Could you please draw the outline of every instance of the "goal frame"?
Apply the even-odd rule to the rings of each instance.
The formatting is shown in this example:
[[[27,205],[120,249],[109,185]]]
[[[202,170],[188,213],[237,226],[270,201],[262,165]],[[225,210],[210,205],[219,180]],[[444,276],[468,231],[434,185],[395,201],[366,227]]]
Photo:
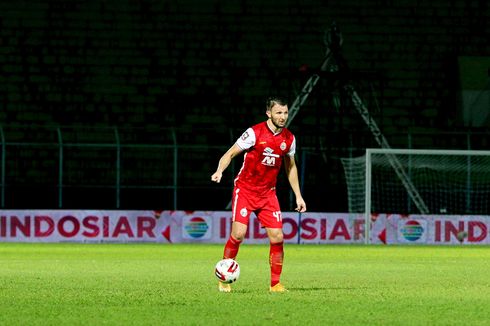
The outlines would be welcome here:
[[[365,224],[365,243],[370,244],[371,216],[371,201],[372,179],[372,169],[371,160],[373,154],[400,155],[400,154],[405,155],[442,155],[465,156],[490,156],[490,151],[486,150],[456,150],[434,149],[419,149],[373,148],[366,148],[366,153],[365,158],[366,162],[365,167],[365,210],[364,214]]]

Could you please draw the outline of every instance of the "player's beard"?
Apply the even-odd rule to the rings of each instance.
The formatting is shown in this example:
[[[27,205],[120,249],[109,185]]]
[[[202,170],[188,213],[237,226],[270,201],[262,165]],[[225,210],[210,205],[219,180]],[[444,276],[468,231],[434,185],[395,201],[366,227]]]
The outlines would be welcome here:
[[[286,124],[287,120],[288,119],[283,120],[285,121],[281,123],[279,119],[274,119],[276,118],[271,117],[271,121],[274,126],[279,129],[284,128]]]

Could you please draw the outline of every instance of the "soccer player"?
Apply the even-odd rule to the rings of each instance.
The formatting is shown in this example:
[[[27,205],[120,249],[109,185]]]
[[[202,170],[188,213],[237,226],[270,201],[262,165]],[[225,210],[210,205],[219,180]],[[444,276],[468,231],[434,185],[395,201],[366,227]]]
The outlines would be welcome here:
[[[283,162],[288,180],[296,198],[296,212],[306,212],[306,205],[300,191],[298,176],[298,170],[294,158],[296,146],[295,136],[285,127],[288,119],[288,105],[284,100],[278,97],[271,97],[266,100],[266,114],[268,119],[247,129],[220,159],[216,172],[211,176],[211,180],[218,183],[221,181],[223,172],[235,157],[245,151],[243,164],[234,181],[234,185],[232,201],[232,224],[231,233],[224,248],[223,258],[236,258],[240,246],[246,233],[251,212],[255,213],[261,224],[266,230],[270,243],[269,260],[271,277],[270,292],[283,292],[287,291],[280,282],[284,253],[281,209],[276,194],[276,181]],[[231,285],[219,282],[219,288],[220,292],[231,292]]]

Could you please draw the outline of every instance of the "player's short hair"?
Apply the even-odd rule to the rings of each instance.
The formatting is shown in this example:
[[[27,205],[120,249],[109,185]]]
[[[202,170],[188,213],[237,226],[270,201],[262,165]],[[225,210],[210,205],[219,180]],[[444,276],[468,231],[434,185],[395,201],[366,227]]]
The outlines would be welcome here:
[[[271,96],[267,98],[266,103],[266,110],[269,111],[270,111],[272,107],[276,104],[278,104],[282,106],[288,105],[288,104],[287,100],[283,97],[279,96]]]

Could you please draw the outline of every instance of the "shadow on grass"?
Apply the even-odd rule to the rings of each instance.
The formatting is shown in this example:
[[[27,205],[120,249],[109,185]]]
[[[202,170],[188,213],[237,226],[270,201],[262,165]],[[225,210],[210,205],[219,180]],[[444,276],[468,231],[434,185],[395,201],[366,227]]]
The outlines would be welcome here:
[[[332,287],[327,286],[323,287],[296,287],[288,288],[289,291],[294,292],[304,292],[323,291],[355,291],[367,289],[368,288],[362,287]]]
[[[369,289],[366,287],[332,287],[326,286],[324,287],[288,287],[288,292],[305,292],[336,291],[356,291]],[[235,293],[239,293],[244,294],[255,293],[258,291],[255,289],[247,289],[241,288],[239,289],[233,289],[234,294]],[[265,291],[263,292],[267,292],[269,291]]]

